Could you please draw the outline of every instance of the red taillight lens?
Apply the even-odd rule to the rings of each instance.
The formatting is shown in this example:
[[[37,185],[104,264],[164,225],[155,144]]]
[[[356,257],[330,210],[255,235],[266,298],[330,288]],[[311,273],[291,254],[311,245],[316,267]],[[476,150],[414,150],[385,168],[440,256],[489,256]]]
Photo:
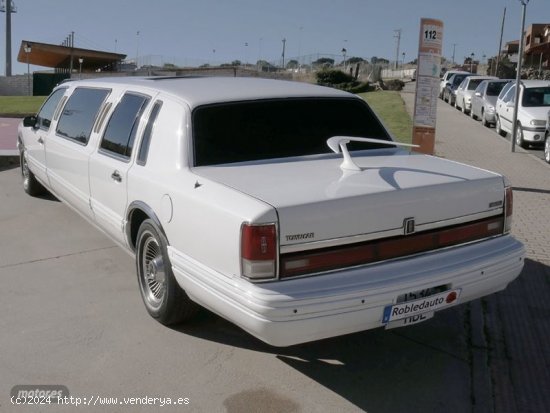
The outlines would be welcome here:
[[[404,257],[414,254],[466,243],[502,234],[504,225],[502,216],[449,227],[416,234],[366,242],[359,244],[286,254],[281,255],[280,263],[280,279],[284,278],[371,263],[396,258]]]
[[[511,230],[512,226],[513,204],[513,194],[512,187],[506,187],[505,190],[505,218],[504,233],[509,233]]]
[[[276,274],[277,244],[277,233],[275,224],[257,225],[243,224],[241,231],[241,259],[243,276],[252,279],[263,279],[274,278]]]

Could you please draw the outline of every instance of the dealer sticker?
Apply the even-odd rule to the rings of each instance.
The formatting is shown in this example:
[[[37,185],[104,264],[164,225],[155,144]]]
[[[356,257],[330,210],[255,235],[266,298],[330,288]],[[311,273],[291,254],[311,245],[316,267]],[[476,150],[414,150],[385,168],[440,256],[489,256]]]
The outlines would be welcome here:
[[[457,304],[459,299],[461,290],[459,289],[447,291],[412,301],[409,301],[398,304],[386,306],[383,314],[382,323],[386,324],[392,321],[411,317],[420,314],[433,312],[437,310],[449,307]]]

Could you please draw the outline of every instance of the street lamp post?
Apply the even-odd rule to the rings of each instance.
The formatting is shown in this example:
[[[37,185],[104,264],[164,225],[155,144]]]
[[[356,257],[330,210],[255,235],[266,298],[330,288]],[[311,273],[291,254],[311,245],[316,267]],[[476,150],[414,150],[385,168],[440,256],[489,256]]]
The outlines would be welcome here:
[[[32,48],[30,43],[26,43],[24,47],[24,51],[26,55],[27,67],[27,81],[28,91],[28,95],[31,96],[31,84],[30,79],[31,81],[30,74],[30,69],[29,56],[31,52]]]
[[[517,123],[518,107],[520,91],[521,71],[522,65],[524,34],[526,7],[529,1],[530,0],[520,0],[522,6],[522,18],[520,40],[519,44],[518,57],[517,71],[516,76],[516,84],[514,106],[512,122],[511,152],[515,152],[515,147],[517,136],[518,128],[516,125]]]
[[[475,54],[472,52],[470,56],[470,73],[473,73],[473,62]]]
[[[343,57],[343,67],[345,73],[346,71],[346,55],[347,51],[346,48],[342,48],[341,53],[342,51]]]
[[[79,79],[82,79],[82,65],[84,60],[81,56],[78,60],[79,64]]]

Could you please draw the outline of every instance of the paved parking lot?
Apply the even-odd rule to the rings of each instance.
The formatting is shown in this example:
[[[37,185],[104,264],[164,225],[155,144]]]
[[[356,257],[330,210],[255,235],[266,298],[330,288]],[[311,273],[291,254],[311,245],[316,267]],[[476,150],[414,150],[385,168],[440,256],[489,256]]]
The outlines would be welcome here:
[[[29,412],[99,411],[316,412],[535,412],[549,411],[549,309],[546,301],[549,277],[550,168],[521,152],[505,158],[504,142],[490,131],[442,103],[439,109],[437,147],[439,155],[510,173],[516,195],[515,234],[527,244],[530,256],[522,277],[503,293],[439,313],[427,323],[391,331],[377,330],[281,349],[265,345],[216,315],[203,311],[194,322],[171,329],[161,326],[148,316],[139,297],[133,259],[59,201],[51,197],[33,198],[23,195],[17,168],[0,170],[0,279],[3,288],[0,294],[0,372],[0,411]],[[67,386],[71,395],[96,406],[13,406],[9,398],[11,387],[22,384],[58,384]],[[188,404],[178,406],[124,405],[130,397],[188,398]],[[106,407],[104,402],[117,403]]]

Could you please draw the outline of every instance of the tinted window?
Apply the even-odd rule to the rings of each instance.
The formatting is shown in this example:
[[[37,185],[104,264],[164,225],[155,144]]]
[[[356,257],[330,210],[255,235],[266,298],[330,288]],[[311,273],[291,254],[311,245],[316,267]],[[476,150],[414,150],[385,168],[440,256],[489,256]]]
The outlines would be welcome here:
[[[516,90],[515,83],[508,91],[504,97],[503,100],[505,102],[510,102],[508,101],[515,102],[515,88]]]
[[[139,120],[149,98],[145,96],[132,94],[129,93],[124,95],[120,102],[115,109],[106,128],[100,147],[104,150],[126,157],[130,157],[131,155]]]
[[[58,89],[52,93],[43,105],[39,112],[37,116],[37,124],[41,129],[48,130],[50,126],[55,110],[66,90],[66,88],[61,88],[63,89]]]
[[[204,106],[193,111],[193,138],[195,166],[218,164],[327,153],[331,152],[326,143],[327,139],[334,136],[368,137],[389,140],[389,135],[365,103],[357,99],[284,99],[276,100],[232,103]],[[386,147],[381,145],[352,142],[347,146],[352,150]]]
[[[99,89],[77,88],[69,98],[64,108],[57,127],[58,134],[85,144],[88,140],[95,120],[101,105],[110,92],[109,90]]]
[[[477,87],[474,92],[475,93],[480,93],[482,96],[484,93],[485,89],[487,85],[487,82],[481,82]]]
[[[506,94],[508,91],[514,84],[513,82],[510,82],[506,84],[501,91],[498,96],[498,99],[503,99]]]
[[[539,87],[537,88],[525,88],[523,94],[522,102],[522,106],[527,107],[545,107],[550,106],[550,87]]]
[[[145,165],[146,164],[149,147],[152,133],[155,122],[162,105],[162,101],[157,101],[154,105],[149,117],[147,125],[144,132],[139,151],[138,156],[137,163],[141,165]]]
[[[482,79],[471,79],[468,85],[468,90],[475,90],[479,84],[484,80]]]
[[[489,82],[487,86],[487,95],[490,96],[498,96],[507,83],[505,82]]]
[[[452,83],[452,86],[455,87],[461,83],[467,76],[465,75],[455,75],[454,79]]]

